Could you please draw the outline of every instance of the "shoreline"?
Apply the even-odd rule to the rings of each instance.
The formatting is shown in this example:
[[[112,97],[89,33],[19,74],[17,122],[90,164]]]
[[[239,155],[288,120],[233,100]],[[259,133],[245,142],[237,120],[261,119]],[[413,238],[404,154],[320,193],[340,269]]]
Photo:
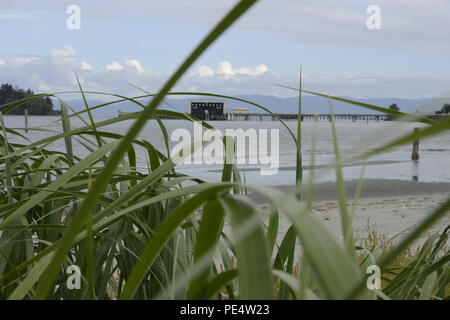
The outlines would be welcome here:
[[[372,161],[360,162],[344,163],[339,167],[343,168],[347,167],[364,166],[372,166],[385,165],[403,163],[408,163],[412,160],[374,160]],[[302,166],[302,170],[331,169],[335,169],[337,165],[333,164],[325,164],[321,165],[306,165]],[[297,167],[293,166],[278,167],[278,171],[295,171]],[[243,171],[247,171],[249,172],[262,170],[260,167],[252,167],[250,168],[242,168]],[[212,169],[208,172],[221,172],[223,169]]]

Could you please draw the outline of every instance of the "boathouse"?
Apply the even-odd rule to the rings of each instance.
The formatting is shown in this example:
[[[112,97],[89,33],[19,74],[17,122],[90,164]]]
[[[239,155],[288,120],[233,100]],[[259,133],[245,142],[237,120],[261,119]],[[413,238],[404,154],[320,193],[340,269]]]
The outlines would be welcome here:
[[[226,107],[225,102],[221,101],[209,100],[197,100],[195,101],[190,101],[190,115],[198,119],[203,120],[227,120],[226,111]]]

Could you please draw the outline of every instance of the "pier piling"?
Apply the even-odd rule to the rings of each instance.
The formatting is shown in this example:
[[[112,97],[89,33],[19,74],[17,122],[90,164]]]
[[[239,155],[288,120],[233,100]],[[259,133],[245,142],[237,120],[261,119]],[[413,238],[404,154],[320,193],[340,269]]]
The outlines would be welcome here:
[[[25,128],[25,132],[28,132],[28,109],[24,109],[24,114]]]
[[[413,141],[413,146],[411,158],[414,162],[415,161],[419,160],[419,141],[418,139]],[[419,133],[417,132],[420,130],[417,126],[415,129],[414,127],[413,134]]]

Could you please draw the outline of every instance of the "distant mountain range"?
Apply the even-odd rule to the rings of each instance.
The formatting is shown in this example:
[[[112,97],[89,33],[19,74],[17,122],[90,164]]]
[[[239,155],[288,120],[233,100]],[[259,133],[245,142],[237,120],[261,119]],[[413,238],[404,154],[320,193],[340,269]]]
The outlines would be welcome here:
[[[389,107],[392,103],[396,103],[402,112],[414,112],[419,109],[422,112],[434,112],[441,109],[442,105],[450,101],[441,98],[413,99],[390,98],[356,99],[348,98],[344,98],[382,107]],[[296,113],[298,108],[298,97],[281,98],[273,96],[257,95],[243,95],[237,97],[259,104],[276,113]],[[327,99],[320,97],[308,95],[303,95],[302,108],[304,113],[325,114],[329,113],[329,104]],[[126,112],[140,111],[140,107],[130,102],[122,102],[102,108],[95,112],[96,114],[113,115],[117,114],[119,110]],[[333,101],[332,106],[335,114],[346,113],[375,113],[374,111],[362,108],[352,105],[340,102]],[[176,108],[179,112],[188,112],[189,108],[189,102],[193,98],[179,99],[168,98],[164,101]],[[234,108],[243,107],[249,108],[249,112],[264,112],[256,107],[242,102],[230,100],[225,100],[229,112]],[[70,106],[76,110],[84,109],[84,104],[81,100],[70,100],[66,101]],[[104,103],[104,101],[92,100],[87,99],[91,107]],[[174,110],[166,104],[163,104],[160,108]],[[209,97],[198,97],[198,99],[206,99]],[[145,100],[141,100],[145,105]]]

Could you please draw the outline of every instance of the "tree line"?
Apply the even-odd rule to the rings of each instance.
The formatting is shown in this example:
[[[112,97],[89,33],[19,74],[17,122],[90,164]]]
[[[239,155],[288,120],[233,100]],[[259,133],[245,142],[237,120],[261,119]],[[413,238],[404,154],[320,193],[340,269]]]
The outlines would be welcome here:
[[[450,112],[450,104],[448,103],[446,103],[441,109],[441,110],[436,111],[436,114],[449,114]]]
[[[23,115],[26,109],[28,109],[28,115],[57,115],[61,113],[58,110],[54,110],[52,100],[48,97],[31,100],[12,110],[7,114],[12,115]],[[13,85],[7,83],[1,85],[0,90],[0,111],[4,111],[8,106],[5,105],[25,98],[34,95],[34,93],[31,89],[24,90],[17,87],[13,87]]]
[[[449,114],[450,112],[450,104],[448,103],[447,103],[443,105],[441,109],[435,112],[435,114]],[[400,107],[396,104],[394,103],[389,106],[389,109],[397,111],[400,111]]]

